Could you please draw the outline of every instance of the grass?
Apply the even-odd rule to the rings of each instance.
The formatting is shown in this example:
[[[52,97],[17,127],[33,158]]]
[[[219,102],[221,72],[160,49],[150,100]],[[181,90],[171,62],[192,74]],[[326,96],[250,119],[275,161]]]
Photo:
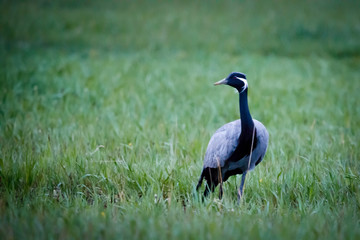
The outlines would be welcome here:
[[[0,1],[0,239],[59,239],[78,238],[146,239],[358,239],[360,235],[360,110],[359,106],[360,72],[360,4],[354,1],[308,1],[290,2],[216,1],[200,2],[168,1],[107,1]],[[195,190],[208,140],[218,127],[239,117],[237,97],[229,87],[213,87],[212,83],[224,77],[233,70],[247,73],[249,85],[249,103],[252,116],[265,124],[270,134],[269,148],[263,162],[247,176],[245,195],[240,206],[236,205],[236,189],[241,176],[230,178],[224,185],[224,198],[219,202],[216,192],[202,204]]]

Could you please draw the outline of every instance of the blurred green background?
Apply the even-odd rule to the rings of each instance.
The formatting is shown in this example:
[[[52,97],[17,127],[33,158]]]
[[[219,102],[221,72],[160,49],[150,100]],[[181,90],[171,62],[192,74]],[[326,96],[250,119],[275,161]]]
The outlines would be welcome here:
[[[360,1],[354,1],[152,1],[8,1],[0,0],[0,239],[57,239],[80,238],[139,239],[219,239],[360,239],[360,164],[359,160],[360,120]],[[249,85],[249,105],[252,116],[264,123],[270,134],[269,148],[263,162],[247,176],[245,195],[241,204],[236,205],[236,188],[239,184],[240,176],[230,178],[224,187],[225,194],[222,200],[217,200],[217,192],[201,203],[195,190],[207,144],[214,131],[224,124],[239,118],[238,96],[228,87],[213,87],[212,83],[226,76],[234,70],[247,73]]]

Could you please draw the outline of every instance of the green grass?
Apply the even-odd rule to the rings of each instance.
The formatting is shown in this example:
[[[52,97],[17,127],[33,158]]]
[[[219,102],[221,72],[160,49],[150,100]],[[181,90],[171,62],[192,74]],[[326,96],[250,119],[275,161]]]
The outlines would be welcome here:
[[[155,239],[360,239],[360,28],[360,4],[355,1],[301,1],[297,2],[211,1],[204,2],[164,1],[98,1],[0,1],[0,239],[66,239],[70,238]],[[250,109],[253,117],[263,122],[270,134],[269,148],[263,162],[248,175],[244,199],[239,207],[236,203],[236,188],[239,184],[240,176],[230,178],[225,184],[223,201],[217,200],[217,192],[203,203],[195,190],[208,140],[218,127],[239,117],[238,98],[230,87],[213,87],[212,83],[234,71],[242,71],[248,75]]]

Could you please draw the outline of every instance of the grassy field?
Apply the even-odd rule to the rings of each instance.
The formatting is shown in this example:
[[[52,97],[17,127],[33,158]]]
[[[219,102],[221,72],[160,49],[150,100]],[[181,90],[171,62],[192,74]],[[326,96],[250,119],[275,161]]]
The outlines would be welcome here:
[[[360,239],[360,3],[355,1],[220,1],[7,1],[1,0],[0,8],[0,239],[7,239],[232,239]],[[240,181],[240,176],[230,178],[224,185],[224,197],[220,202],[216,193],[202,203],[195,189],[208,141],[218,127],[239,117],[238,97],[230,87],[213,87],[212,83],[226,76],[233,71],[246,72],[249,84],[249,105],[253,117],[263,122],[270,134],[269,148],[264,161],[249,174],[242,204],[236,205],[236,188]]]

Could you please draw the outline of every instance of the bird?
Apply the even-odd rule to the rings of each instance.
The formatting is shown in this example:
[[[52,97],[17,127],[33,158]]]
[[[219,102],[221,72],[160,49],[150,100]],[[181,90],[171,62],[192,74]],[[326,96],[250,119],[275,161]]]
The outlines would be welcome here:
[[[204,159],[202,172],[196,187],[197,192],[201,186],[204,178],[207,182],[203,196],[207,197],[210,191],[213,193],[218,184],[220,184],[219,197],[221,199],[223,195],[223,182],[227,181],[230,176],[242,174],[241,183],[239,189],[237,189],[237,198],[239,203],[242,196],[246,175],[249,171],[254,169],[264,158],[268,146],[269,136],[268,131],[262,123],[251,116],[248,105],[248,83],[245,74],[240,72],[232,72],[225,78],[213,84],[216,85],[228,85],[236,89],[239,95],[240,119],[228,123],[219,128],[212,136],[208,144]]]

